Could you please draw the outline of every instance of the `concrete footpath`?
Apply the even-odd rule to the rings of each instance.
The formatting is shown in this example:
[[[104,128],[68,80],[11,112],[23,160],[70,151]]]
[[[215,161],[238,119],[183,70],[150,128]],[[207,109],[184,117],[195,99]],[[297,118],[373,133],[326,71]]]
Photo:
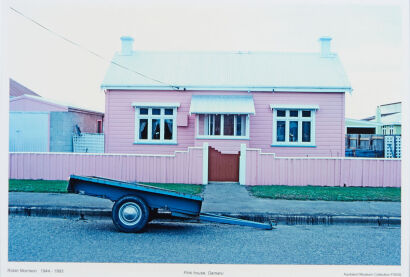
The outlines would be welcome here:
[[[354,202],[334,201],[306,201],[262,199],[251,196],[245,187],[234,183],[216,183],[207,185],[203,197],[202,212],[213,213],[260,221],[273,220],[278,223],[291,224],[360,224],[393,225],[400,224],[401,202],[386,202],[358,201]],[[113,204],[110,200],[81,195],[64,193],[37,193],[9,192],[9,213],[33,216],[74,217],[80,218],[97,217],[110,217]]]

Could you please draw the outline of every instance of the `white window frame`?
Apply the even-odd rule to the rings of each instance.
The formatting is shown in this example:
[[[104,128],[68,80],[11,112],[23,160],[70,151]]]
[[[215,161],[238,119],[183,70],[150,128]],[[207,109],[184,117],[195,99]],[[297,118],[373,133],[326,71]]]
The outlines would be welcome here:
[[[386,125],[382,126],[382,129],[383,135],[393,135],[394,131],[394,126],[392,125]]]
[[[135,121],[134,144],[177,144],[177,108],[179,107],[179,103],[133,103],[135,110]],[[165,119],[173,119],[173,140],[168,140],[164,139],[165,129]],[[160,119],[160,140],[152,139],[152,138],[152,119]],[[147,132],[147,139],[139,139],[140,131],[140,119],[148,119]],[[140,109],[148,109],[148,115],[140,115]],[[165,109],[173,109],[173,115],[165,115]],[[152,112],[153,109],[160,109],[160,115],[153,115]]]
[[[197,114],[196,117],[196,138],[199,139],[227,139],[236,140],[234,139],[243,140],[249,140],[249,114],[215,114],[212,113],[208,114]],[[234,117],[234,134],[238,133],[237,132],[237,127],[236,129],[238,115],[243,116],[245,116],[245,135],[240,136],[236,135],[225,135],[223,134],[224,130],[224,116],[226,115],[233,115]],[[204,124],[203,129],[204,127],[204,133],[208,133],[207,131],[209,127],[210,122],[209,121],[210,116],[213,115],[214,120],[216,115],[220,115],[221,117],[220,134],[218,135],[200,135],[199,132],[199,115],[203,115],[204,117]]]
[[[287,106],[271,105],[273,112],[273,123],[272,146],[302,147],[316,147],[316,110],[319,108],[315,106]],[[290,121],[298,121],[298,141],[294,142],[289,141],[289,127]],[[310,122],[311,124],[310,128],[311,132],[310,136],[311,140],[310,142],[302,142],[302,122]],[[277,121],[285,121],[285,141],[277,141]],[[285,110],[285,117],[277,117],[277,110]],[[303,111],[310,111],[311,113],[310,117],[303,117],[302,114]],[[290,117],[290,111],[296,111],[295,110],[299,113],[297,117]]]

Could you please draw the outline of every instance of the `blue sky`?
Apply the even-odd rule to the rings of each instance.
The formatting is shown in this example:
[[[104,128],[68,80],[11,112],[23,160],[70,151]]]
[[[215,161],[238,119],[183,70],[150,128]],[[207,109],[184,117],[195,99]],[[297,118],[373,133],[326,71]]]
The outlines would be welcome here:
[[[403,100],[403,67],[402,10],[399,4],[405,1],[347,1],[337,0],[330,3],[323,1],[184,1],[153,1],[89,1],[13,0],[10,5],[54,31],[109,59],[120,47],[119,37],[125,34],[135,38],[134,47],[138,50],[201,50],[311,52],[319,51],[318,37],[325,35],[333,37],[331,50],[339,54],[354,90],[352,95],[346,95],[346,117],[361,118],[373,114],[377,105]],[[104,94],[99,88],[108,64],[85,51],[42,29],[13,11],[8,11],[8,71],[11,77],[45,97],[100,111],[104,111]]]

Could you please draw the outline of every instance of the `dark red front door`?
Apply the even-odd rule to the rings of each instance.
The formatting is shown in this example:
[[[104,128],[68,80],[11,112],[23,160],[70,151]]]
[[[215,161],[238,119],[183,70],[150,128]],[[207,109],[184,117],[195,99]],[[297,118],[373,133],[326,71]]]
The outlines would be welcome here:
[[[223,154],[217,150],[209,146],[208,172],[208,180],[211,181],[239,182],[239,158],[240,154]]]

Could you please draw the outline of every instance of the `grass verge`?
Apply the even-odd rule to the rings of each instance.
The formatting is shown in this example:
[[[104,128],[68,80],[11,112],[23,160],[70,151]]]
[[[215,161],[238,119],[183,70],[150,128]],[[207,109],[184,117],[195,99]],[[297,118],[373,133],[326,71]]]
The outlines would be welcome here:
[[[13,179],[9,179],[9,192],[41,192],[58,193],[62,193],[67,192],[68,181],[60,180],[27,180]]]
[[[401,192],[400,188],[384,188],[362,187],[334,187],[300,186],[281,186],[249,186],[247,187],[251,194],[254,196],[262,198],[281,199],[292,200],[314,200],[337,201],[383,201],[400,202],[401,198]]]
[[[29,180],[9,179],[9,192],[34,192],[57,193],[66,193],[67,191],[68,181],[60,180]],[[176,191],[178,192],[197,195],[202,193],[205,187],[201,185],[181,184],[171,184],[149,183],[141,183],[147,185]]]

